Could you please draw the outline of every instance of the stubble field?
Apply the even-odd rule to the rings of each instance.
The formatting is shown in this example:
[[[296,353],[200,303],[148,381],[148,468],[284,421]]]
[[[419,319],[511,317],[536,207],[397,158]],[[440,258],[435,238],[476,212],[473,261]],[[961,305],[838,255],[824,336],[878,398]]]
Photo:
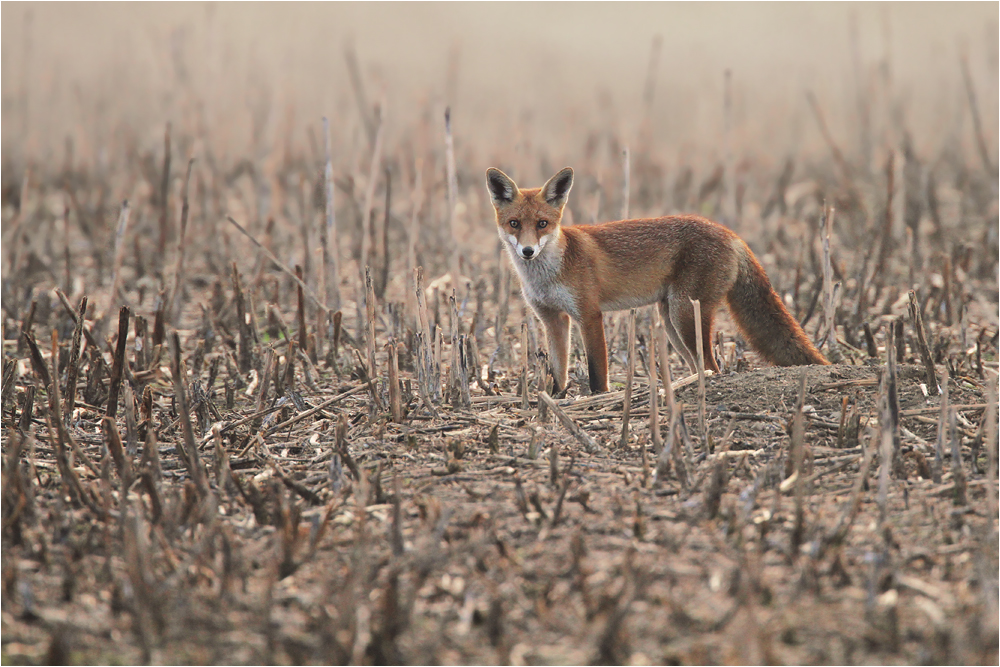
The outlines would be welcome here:
[[[998,329],[997,23],[995,14],[969,5],[846,9],[818,6],[525,5],[533,20],[512,33],[502,5],[185,6],[3,6],[2,281],[3,338],[2,655],[4,664],[115,663],[614,663],[998,663],[997,361]],[[525,304],[496,234],[484,176],[495,165],[529,188],[569,164],[577,171],[565,225],[694,211],[725,223],[749,242],[785,303],[834,366],[770,368],[749,349],[725,314],[713,350],[723,372],[700,378],[664,348],[653,309],[605,314],[612,391],[590,396],[580,333],[574,329],[569,394],[550,403],[544,332]],[[72,28],[90,26],[91,45]]]

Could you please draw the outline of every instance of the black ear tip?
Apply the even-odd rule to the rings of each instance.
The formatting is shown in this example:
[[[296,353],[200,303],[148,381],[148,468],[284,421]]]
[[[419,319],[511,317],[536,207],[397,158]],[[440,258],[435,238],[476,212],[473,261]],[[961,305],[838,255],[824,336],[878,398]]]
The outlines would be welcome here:
[[[516,187],[511,179],[500,170],[496,168],[491,168],[487,170],[487,186],[494,201],[512,201],[514,196]]]
[[[574,173],[571,167],[566,167],[556,174],[552,181],[555,194],[560,197],[565,197],[568,193],[572,185],[574,178]]]

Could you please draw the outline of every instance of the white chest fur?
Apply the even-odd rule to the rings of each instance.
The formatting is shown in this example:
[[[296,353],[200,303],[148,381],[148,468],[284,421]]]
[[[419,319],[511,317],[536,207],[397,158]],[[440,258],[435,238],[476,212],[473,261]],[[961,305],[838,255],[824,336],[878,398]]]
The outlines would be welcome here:
[[[512,263],[518,274],[521,284],[523,296],[532,307],[537,308],[554,309],[565,312],[575,319],[579,319],[579,311],[573,294],[559,279],[562,261],[562,249],[555,238],[545,245],[536,257],[526,260],[519,256],[507,234],[501,234]]]

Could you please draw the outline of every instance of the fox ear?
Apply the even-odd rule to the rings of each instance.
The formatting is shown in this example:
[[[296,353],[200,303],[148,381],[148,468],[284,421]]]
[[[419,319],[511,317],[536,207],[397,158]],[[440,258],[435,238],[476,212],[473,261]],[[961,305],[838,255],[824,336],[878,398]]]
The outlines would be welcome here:
[[[566,167],[549,179],[541,189],[542,195],[547,203],[558,208],[564,206],[566,202],[573,183],[574,173],[572,168]]]
[[[497,207],[513,202],[518,190],[515,182],[500,170],[496,168],[489,168],[486,173],[487,179],[487,186],[494,206]]]

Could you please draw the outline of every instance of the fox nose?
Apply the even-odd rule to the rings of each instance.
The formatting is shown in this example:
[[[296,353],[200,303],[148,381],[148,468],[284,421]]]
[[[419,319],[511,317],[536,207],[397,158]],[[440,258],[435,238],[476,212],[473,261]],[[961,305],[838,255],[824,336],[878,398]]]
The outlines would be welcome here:
[[[525,258],[531,258],[535,254],[535,250],[532,246],[527,246],[522,249],[522,256]]]

